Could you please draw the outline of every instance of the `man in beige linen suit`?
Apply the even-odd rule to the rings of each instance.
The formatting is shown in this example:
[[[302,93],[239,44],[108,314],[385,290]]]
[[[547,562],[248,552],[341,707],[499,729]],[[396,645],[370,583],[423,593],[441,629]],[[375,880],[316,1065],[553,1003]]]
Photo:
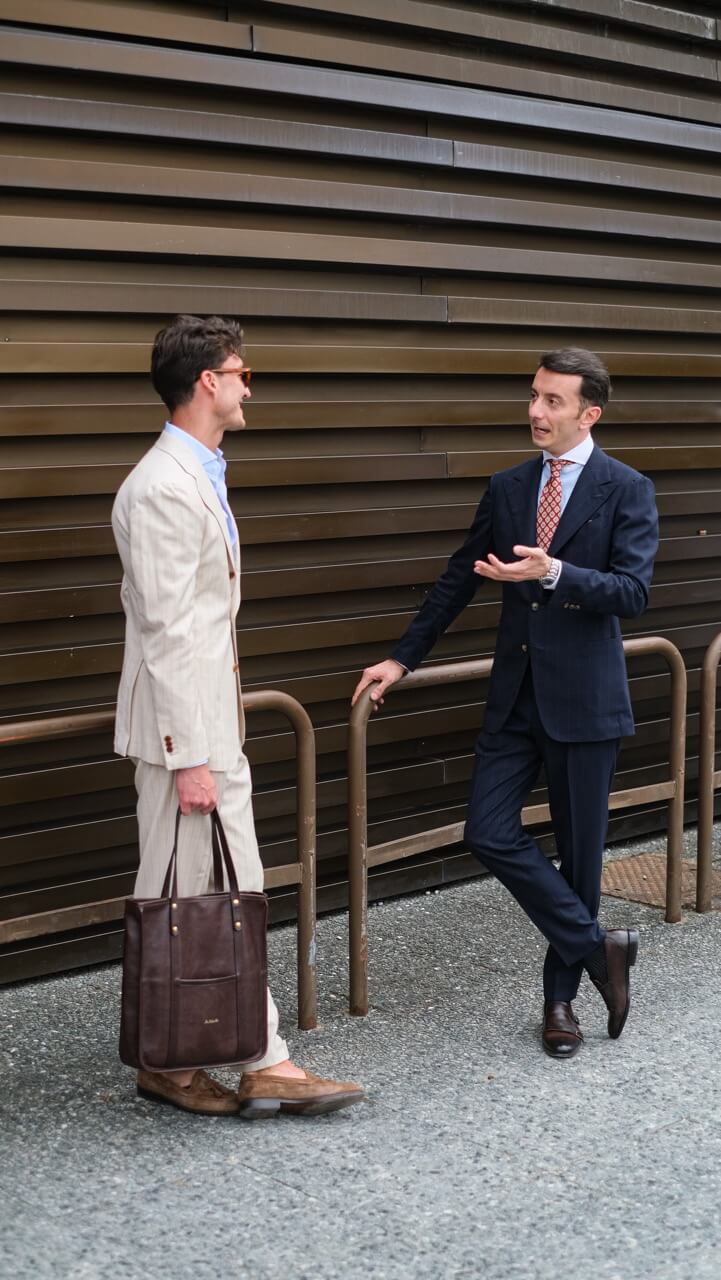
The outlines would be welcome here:
[[[244,729],[235,626],[240,597],[238,533],[228,502],[221,442],[225,432],[244,428],[243,402],[250,397],[250,371],[242,364],[242,331],[233,321],[178,316],[156,336],[152,359],[152,382],[168,409],[171,421],[121,486],[112,511],[113,528],[124,571],[121,598],[126,617],[126,643],[118,696],[115,751],[134,760],[138,805],[140,864],[134,892],[137,897],[159,897],[173,839],[178,804],[182,811],[178,857],[180,894],[206,893],[211,880],[210,812],[219,807],[242,890],[262,891],[263,875],[253,821],[249,765],[243,750]],[[201,1071],[138,1074],[138,1091],[147,1098],[206,1114],[237,1113],[251,1119],[283,1112],[315,1114],[351,1105],[362,1097],[360,1086],[321,1079],[293,1064],[279,1035],[277,1008],[268,992],[268,1048],[265,1056],[244,1071],[237,1096]]]

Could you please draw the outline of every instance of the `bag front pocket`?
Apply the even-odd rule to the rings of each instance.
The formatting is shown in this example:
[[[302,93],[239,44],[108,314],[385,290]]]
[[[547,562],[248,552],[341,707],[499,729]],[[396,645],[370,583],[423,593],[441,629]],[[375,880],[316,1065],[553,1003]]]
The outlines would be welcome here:
[[[181,1061],[190,1066],[210,1063],[233,1063],[239,1060],[237,1007],[235,990],[236,980],[234,973],[226,976],[206,979],[176,979],[173,985],[173,1016],[172,1020],[174,1044],[170,1046],[171,1061]]]

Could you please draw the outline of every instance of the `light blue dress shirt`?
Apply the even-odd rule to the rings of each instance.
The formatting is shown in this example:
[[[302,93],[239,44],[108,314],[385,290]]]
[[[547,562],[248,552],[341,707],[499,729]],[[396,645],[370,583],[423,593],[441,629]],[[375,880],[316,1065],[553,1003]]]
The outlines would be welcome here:
[[[179,438],[193,451],[200,461],[218,498],[225,515],[231,543],[233,546],[237,541],[237,527],[229,505],[227,487],[225,482],[226,462],[223,454],[219,447],[214,453],[193,436],[170,422],[166,422],[164,431]]]
[[[181,439],[201,462],[225,514],[231,541],[234,546],[237,541],[237,528],[229,504],[225,480],[226,462],[222,452],[219,448],[214,453],[194,437],[171,422],[166,422],[164,431]],[[196,761],[194,768],[208,763],[207,756],[203,761]]]
[[[590,457],[594,447],[594,443],[590,434],[579,444],[559,457],[572,464],[561,468],[560,476],[561,484],[561,516],[581,475],[584,466]],[[541,493],[551,474],[550,462],[555,456],[543,450],[543,463],[536,504],[540,504]],[[560,567],[558,575],[552,584],[541,583],[547,589],[554,590],[560,581],[563,565],[563,561],[556,561]]]
[[[562,468],[560,476],[561,480],[561,515],[563,513],[582,471],[583,467],[590,457],[594,447],[594,443],[590,434],[579,444],[559,457],[573,464]],[[537,498],[537,506],[540,501],[541,493],[550,476],[550,461],[555,456],[543,450],[543,464]]]

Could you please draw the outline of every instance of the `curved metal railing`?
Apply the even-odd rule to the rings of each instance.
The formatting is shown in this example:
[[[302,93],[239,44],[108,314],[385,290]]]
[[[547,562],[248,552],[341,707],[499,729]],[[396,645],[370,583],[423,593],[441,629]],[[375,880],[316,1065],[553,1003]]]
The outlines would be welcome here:
[[[374,846],[368,847],[367,788],[367,724],[373,706],[368,688],[353,708],[350,719],[348,768],[350,1013],[361,1016],[368,1012],[368,868],[408,857],[462,840],[464,825],[463,821]],[[666,892],[666,920],[672,924],[681,920],[681,860],[682,856],[687,672],[680,651],[664,637],[645,637],[623,641],[627,657],[658,653],[666,659],[672,676],[668,780],[611,793],[608,807],[613,810],[664,799],[669,801]],[[494,661],[489,658],[425,667],[405,677],[391,690],[407,690],[489,676]],[[550,819],[548,805],[537,805],[524,808],[523,819],[529,825]]]
[[[300,1029],[311,1029],[317,1025],[316,953],[316,767],[315,734],[308,714],[299,702],[286,693],[270,689],[242,693],[244,711],[273,710],[286,716],[295,731],[297,771],[297,862],[265,869],[265,889],[297,884],[298,902],[297,953],[298,979],[298,1021]],[[0,922],[0,944],[40,935],[122,919],[125,897],[57,909]],[[70,713],[61,716],[33,719],[0,725],[0,746],[55,739],[112,730],[115,719],[114,708],[102,711]]]
[[[698,785],[698,840],[696,910],[703,913],[711,910],[712,890],[712,846],[715,790],[721,786],[721,769],[714,770],[716,747],[716,696],[719,664],[721,660],[721,631],[708,646],[703,660],[700,691],[699,776]]]

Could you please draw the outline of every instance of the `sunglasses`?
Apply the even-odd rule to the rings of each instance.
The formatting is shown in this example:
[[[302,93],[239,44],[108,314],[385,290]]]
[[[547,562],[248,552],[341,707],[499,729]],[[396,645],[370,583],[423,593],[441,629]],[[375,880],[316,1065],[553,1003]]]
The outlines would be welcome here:
[[[238,376],[246,387],[250,386],[252,371],[250,367],[244,367],[237,369],[210,369],[209,371],[219,375],[233,375]]]

